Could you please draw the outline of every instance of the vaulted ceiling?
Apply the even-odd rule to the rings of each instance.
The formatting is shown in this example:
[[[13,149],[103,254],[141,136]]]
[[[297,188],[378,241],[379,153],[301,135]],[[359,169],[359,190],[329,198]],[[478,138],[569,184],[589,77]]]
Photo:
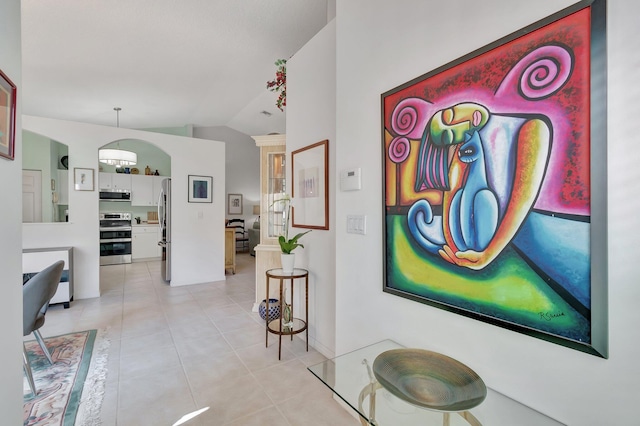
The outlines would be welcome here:
[[[196,126],[227,126],[250,135],[285,131],[285,114],[274,105],[278,95],[266,90],[266,82],[275,76],[275,59],[288,59],[319,31],[327,23],[327,0],[72,0],[22,0],[22,49],[23,59],[22,96],[24,114],[112,126],[116,124],[115,106],[121,107],[120,126],[130,128],[178,127],[190,124]]]

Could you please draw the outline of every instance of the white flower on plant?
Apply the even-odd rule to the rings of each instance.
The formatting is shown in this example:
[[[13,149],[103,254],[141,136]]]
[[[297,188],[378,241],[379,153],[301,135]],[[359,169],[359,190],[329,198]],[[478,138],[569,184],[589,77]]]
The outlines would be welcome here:
[[[282,253],[289,254],[297,247],[305,247],[301,244],[297,240],[307,233],[312,231],[310,230],[298,234],[289,240],[288,233],[291,204],[293,200],[290,195],[286,193],[282,193],[280,198],[274,201],[272,204],[275,213],[277,203],[278,207],[282,207],[282,226],[284,231],[282,235],[280,235],[278,240],[281,248]]]

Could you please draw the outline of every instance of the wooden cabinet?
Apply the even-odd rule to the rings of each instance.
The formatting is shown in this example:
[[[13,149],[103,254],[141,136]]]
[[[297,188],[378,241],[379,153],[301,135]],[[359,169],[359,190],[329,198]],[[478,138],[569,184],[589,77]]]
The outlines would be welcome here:
[[[131,175],[131,206],[157,206],[159,196],[161,189],[161,181],[167,177],[161,176],[135,175]]]
[[[157,245],[160,240],[160,231],[159,226],[134,226],[132,232],[132,259],[135,260],[157,258],[161,256],[161,247]]]
[[[235,228],[225,228],[225,271],[231,269],[234,275],[236,271],[235,259],[236,255],[235,244]]]
[[[31,277],[59,260],[63,260],[65,263],[60,282],[57,291],[51,300],[50,304],[63,303],[65,308],[69,308],[70,302],[73,298],[73,247],[58,247],[56,248],[24,249],[22,257],[23,280],[27,276]]]
[[[278,220],[278,212],[272,207],[274,201],[281,199],[286,191],[286,135],[267,135],[253,137],[261,152],[261,190],[260,243],[255,247],[256,261],[255,273],[256,299],[252,311],[257,311],[260,303],[266,292],[265,272],[269,269],[281,267],[280,255],[281,251],[278,242],[278,237],[282,231],[282,222]]]
[[[284,233],[284,225],[282,220],[284,203],[277,201],[285,198],[286,188],[285,152],[266,152],[267,167],[266,170],[267,174],[262,176],[267,181],[266,189],[267,209],[265,215],[267,220],[266,235],[270,238],[277,238]]]
[[[112,190],[116,189],[119,190],[131,190],[131,175],[122,173],[113,173],[99,172],[99,189]]]

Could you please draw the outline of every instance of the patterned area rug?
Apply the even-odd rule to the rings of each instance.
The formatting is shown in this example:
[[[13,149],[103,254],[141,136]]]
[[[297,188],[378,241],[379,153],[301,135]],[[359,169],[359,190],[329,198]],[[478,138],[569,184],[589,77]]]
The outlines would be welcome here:
[[[44,339],[55,364],[49,364],[36,341],[25,342],[38,394],[34,397],[25,378],[24,383],[24,425],[51,426],[100,425],[100,408],[104,394],[104,388],[107,370],[107,359],[109,342],[102,331],[88,330]]]

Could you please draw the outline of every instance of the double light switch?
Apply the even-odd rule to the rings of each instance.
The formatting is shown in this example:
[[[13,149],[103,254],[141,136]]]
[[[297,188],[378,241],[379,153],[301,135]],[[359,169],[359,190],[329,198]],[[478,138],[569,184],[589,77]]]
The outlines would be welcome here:
[[[362,215],[347,215],[347,233],[359,234],[366,235],[366,216]]]

